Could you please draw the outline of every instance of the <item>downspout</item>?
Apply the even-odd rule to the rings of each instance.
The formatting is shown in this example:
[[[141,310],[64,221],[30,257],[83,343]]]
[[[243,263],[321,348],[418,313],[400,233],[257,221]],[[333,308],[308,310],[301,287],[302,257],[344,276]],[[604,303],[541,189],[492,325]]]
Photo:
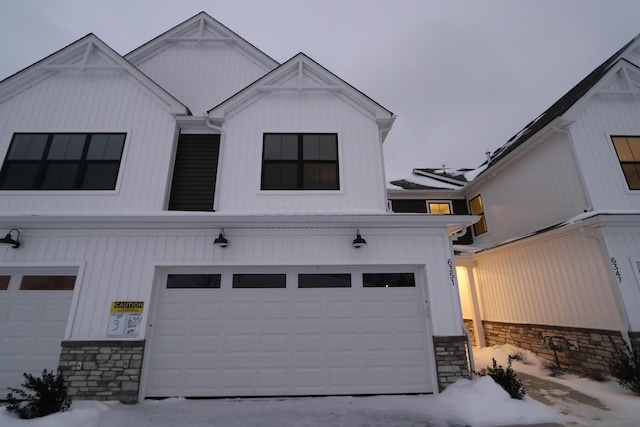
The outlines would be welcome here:
[[[593,206],[589,192],[588,192],[586,183],[582,169],[578,160],[577,154],[572,136],[570,132],[555,125],[552,128],[557,131],[566,135],[569,141],[571,150],[573,157],[578,173],[581,184],[585,195],[586,201],[586,207],[584,212],[588,212],[593,211]]]
[[[475,378],[475,363],[473,353],[471,336],[470,332],[466,327],[463,321],[462,326],[462,328],[465,335],[467,339],[467,343],[468,357],[470,372],[470,378],[473,379]]]
[[[627,345],[631,352],[633,352],[633,348],[629,334],[630,328],[630,324],[629,317],[624,304],[624,300],[618,286],[617,287],[615,276],[612,269],[608,268],[610,278],[610,282],[613,286],[615,295],[622,314],[624,319],[624,324],[621,333],[623,339]],[[584,227],[580,227],[580,231],[584,236],[595,239],[599,242],[607,260],[610,258],[606,245],[602,236],[601,235],[589,233]]]

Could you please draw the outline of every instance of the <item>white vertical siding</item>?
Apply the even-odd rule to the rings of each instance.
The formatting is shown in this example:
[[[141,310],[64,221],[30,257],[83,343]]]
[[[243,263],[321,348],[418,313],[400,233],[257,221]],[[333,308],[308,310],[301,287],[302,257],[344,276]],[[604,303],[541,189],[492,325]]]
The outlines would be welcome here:
[[[607,246],[608,256],[615,259],[616,266],[619,270],[620,276],[617,285],[624,303],[626,312],[629,318],[631,330],[636,331],[640,331],[640,272],[636,263],[640,261],[640,228],[636,227],[604,227],[602,233]],[[613,268],[613,262],[606,260],[611,262],[611,268]]]
[[[222,143],[219,170],[219,178],[222,184],[219,188],[217,210],[224,212],[253,212],[338,213],[381,211],[386,211],[386,199],[383,190],[383,165],[377,126],[373,120],[333,94],[321,91],[288,91],[267,94],[225,122],[223,126],[225,132]],[[296,132],[305,133],[322,132],[338,134],[338,150],[340,173],[340,191],[312,191],[260,192],[260,185],[263,136],[264,132]]]
[[[640,100],[637,96],[625,95],[595,95],[581,110],[571,128],[578,158],[584,172],[585,180],[591,196],[594,210],[613,209],[621,209],[640,210],[640,191],[630,191],[627,184],[611,140],[611,135],[632,136],[640,136]]]
[[[52,212],[75,211],[157,211],[163,209],[172,146],[175,135],[175,120],[164,108],[143,90],[125,72],[109,71],[70,71],[57,74],[0,104],[0,159],[4,160],[14,132],[126,132],[127,136],[116,191],[46,191],[38,192],[0,191],[0,208],[4,212],[22,212],[39,211]]]
[[[525,157],[518,160],[466,195],[470,199],[480,194],[483,202],[488,232],[478,237],[477,242],[483,245],[495,244],[562,222],[583,212],[588,206],[578,170],[567,137],[561,134],[556,134],[528,152]]]
[[[623,323],[606,264],[603,259],[599,242],[577,232],[571,235],[528,245],[506,247],[477,256],[477,276],[479,284],[482,318],[489,321],[540,324],[602,329],[620,329]]]
[[[232,44],[207,42],[198,44],[191,42],[187,43],[177,43],[138,65],[138,68],[186,105],[195,116],[200,116],[237,92],[264,75],[269,71],[264,65],[260,65],[235,49]]]
[[[461,328],[457,287],[452,286],[449,276],[447,261],[448,240],[443,231],[427,229],[390,229],[368,228],[359,230],[369,243],[358,251],[350,246],[355,234],[353,228],[308,229],[225,229],[230,245],[223,249],[212,244],[218,229],[152,229],[44,230],[32,228],[21,230],[23,245],[19,250],[0,248],[0,266],[13,265],[45,265],[53,262],[61,266],[85,265],[81,282],[76,285],[77,301],[70,316],[73,320],[70,339],[105,339],[111,300],[145,301],[145,317],[151,309],[152,285],[156,268],[170,266],[214,266],[236,267],[241,270],[243,266],[264,266],[271,269],[278,266],[397,266],[404,265],[411,271],[425,271],[424,299],[431,301],[430,314],[434,335],[459,335]]]

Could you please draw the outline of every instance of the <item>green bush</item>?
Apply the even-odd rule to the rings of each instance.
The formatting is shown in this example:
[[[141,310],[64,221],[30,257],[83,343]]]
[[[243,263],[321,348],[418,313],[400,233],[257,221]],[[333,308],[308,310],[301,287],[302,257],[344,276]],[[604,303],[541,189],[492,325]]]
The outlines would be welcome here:
[[[67,399],[67,395],[68,391],[62,375],[55,376],[52,372],[48,372],[44,369],[41,378],[35,378],[32,374],[23,373],[24,381],[22,386],[25,390],[13,388],[9,388],[10,392],[7,395],[7,400],[9,404],[6,409],[10,412],[16,412],[20,418],[27,419],[42,417],[53,413],[66,411],[71,406],[71,401]]]
[[[612,374],[621,386],[630,390],[636,394],[640,394],[640,357],[637,351],[633,352],[627,346],[625,352],[616,346],[617,357],[618,358],[610,362],[610,366]]]
[[[493,363],[492,367],[484,368],[475,374],[482,376],[489,376],[506,391],[508,392],[512,399],[522,399],[526,393],[522,381],[516,379],[517,375],[513,370],[511,366],[513,357],[509,356],[507,369],[505,370],[501,365],[497,365],[496,359],[492,359]]]

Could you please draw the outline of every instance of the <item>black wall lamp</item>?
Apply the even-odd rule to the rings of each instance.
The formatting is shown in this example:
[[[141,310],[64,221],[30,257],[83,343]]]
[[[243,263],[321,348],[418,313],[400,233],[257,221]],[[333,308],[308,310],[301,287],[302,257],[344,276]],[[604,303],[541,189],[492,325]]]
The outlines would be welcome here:
[[[19,240],[20,236],[20,234],[19,230],[14,228],[15,229],[12,229],[7,233],[5,237],[0,239],[0,243],[12,245],[12,248],[16,249],[20,247],[21,244]],[[15,239],[13,238],[12,233],[14,230],[17,235]]]
[[[225,238],[224,234],[224,230],[225,229],[221,228],[219,236],[213,241],[214,245],[218,245],[223,248],[228,246],[229,245],[229,241]]]
[[[357,233],[356,238],[353,240],[352,245],[353,247],[357,249],[362,247],[362,246],[367,244],[366,240],[362,238],[361,234],[360,233],[358,228],[356,232]]]

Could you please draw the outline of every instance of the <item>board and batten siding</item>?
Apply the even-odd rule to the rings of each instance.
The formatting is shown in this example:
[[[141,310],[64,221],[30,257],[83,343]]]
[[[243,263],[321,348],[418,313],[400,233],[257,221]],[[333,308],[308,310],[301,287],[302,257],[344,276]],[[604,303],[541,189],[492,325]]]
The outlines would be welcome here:
[[[594,210],[640,210],[640,190],[633,191],[629,189],[612,143],[611,136],[640,136],[640,100],[637,96],[625,95],[596,95],[590,99],[588,103],[582,107],[570,128],[578,157],[583,171],[586,184],[590,195]]]
[[[626,312],[629,319],[631,331],[640,331],[640,264],[640,227],[602,227],[602,234],[603,238],[606,243],[611,268],[614,274],[618,270],[620,275],[613,276],[618,280],[617,284],[620,290],[621,299],[624,303]]]
[[[588,206],[586,196],[568,139],[565,135],[556,133],[548,139],[540,143],[527,153],[525,157],[519,159],[502,171],[467,194],[469,199],[481,194],[488,232],[476,237],[476,242],[484,247],[500,243],[512,238],[524,235],[567,220],[583,212]]]
[[[242,53],[230,43],[214,42],[184,42],[174,44],[168,48],[138,64],[134,64],[143,72],[168,91],[189,108],[195,116],[200,116],[271,70]]]
[[[0,206],[3,212],[109,212],[156,211],[163,210],[173,145],[176,133],[176,125],[173,116],[124,72],[114,71],[68,71],[58,73],[18,94],[0,105],[0,159],[4,159],[14,133],[123,132],[127,133],[117,185],[115,191],[0,191]]]
[[[614,330],[620,330],[624,323],[612,285],[607,265],[603,259],[600,242],[576,232],[572,234],[534,244],[520,245],[508,245],[475,258],[482,319],[486,321],[549,325]]]
[[[431,301],[429,315],[432,320],[434,335],[460,335],[461,326],[457,286],[453,286],[449,274],[446,256],[449,243],[445,232],[437,229],[360,228],[361,232],[369,244],[359,250],[351,246],[355,231],[351,228],[287,229],[244,229],[224,228],[230,243],[226,249],[211,244],[220,229],[52,229],[42,228],[21,229],[21,249],[0,248],[0,266],[83,266],[81,283],[77,283],[75,290],[77,303],[72,308],[72,325],[69,339],[105,339],[111,300],[145,301],[145,319],[151,309],[152,286],[157,268],[174,267],[236,267],[240,272],[243,266],[273,268],[279,266],[384,266],[407,266],[410,271],[420,269],[426,272],[424,299]]]
[[[221,144],[219,174],[222,185],[219,189],[216,210],[220,212],[241,212],[340,213],[386,211],[386,194],[384,190],[384,174],[380,136],[374,120],[328,91],[281,91],[266,94],[246,108],[226,120],[223,125],[224,133]],[[264,133],[337,133],[338,143],[340,190],[332,191],[261,191],[262,150]]]

